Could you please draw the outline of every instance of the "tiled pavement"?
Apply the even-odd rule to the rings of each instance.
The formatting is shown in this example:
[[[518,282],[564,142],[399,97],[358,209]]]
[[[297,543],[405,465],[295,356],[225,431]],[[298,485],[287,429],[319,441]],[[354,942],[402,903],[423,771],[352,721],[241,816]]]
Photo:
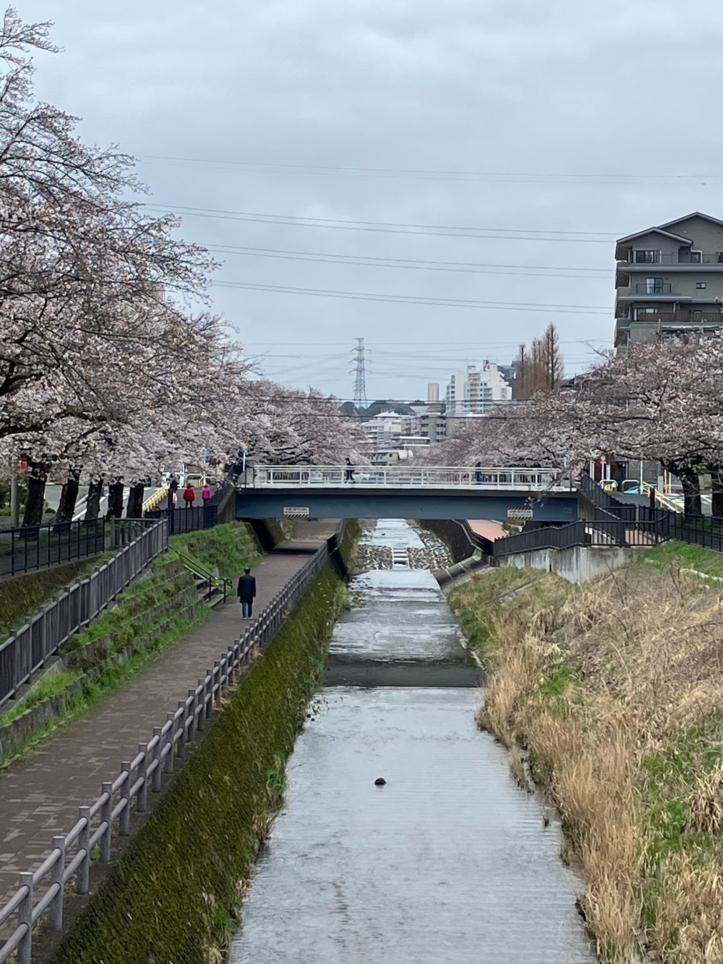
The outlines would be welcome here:
[[[17,889],[19,871],[34,870],[49,852],[52,835],[66,833],[75,823],[79,806],[92,803],[101,793],[101,784],[116,778],[123,760],[133,759],[139,743],[151,738],[153,727],[164,724],[168,711],[174,711],[187,692],[241,632],[244,626],[235,598],[219,606],[180,641],[164,651],[132,680],[82,717],[58,729],[24,757],[0,771],[0,906]],[[258,582],[257,614],[305,563],[309,554],[337,529],[338,521],[298,522],[294,539],[263,559],[253,570]]]

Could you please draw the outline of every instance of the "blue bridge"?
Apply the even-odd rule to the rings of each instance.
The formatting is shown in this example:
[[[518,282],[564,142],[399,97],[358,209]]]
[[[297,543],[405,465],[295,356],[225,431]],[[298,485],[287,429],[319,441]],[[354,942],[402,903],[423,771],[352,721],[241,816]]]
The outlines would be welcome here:
[[[569,477],[564,477],[558,470],[546,468],[477,467],[420,467],[400,465],[384,469],[357,469],[351,466],[253,466],[238,483],[236,514],[238,518],[253,519],[291,517],[332,518],[485,519],[568,523],[578,519],[578,495]]]

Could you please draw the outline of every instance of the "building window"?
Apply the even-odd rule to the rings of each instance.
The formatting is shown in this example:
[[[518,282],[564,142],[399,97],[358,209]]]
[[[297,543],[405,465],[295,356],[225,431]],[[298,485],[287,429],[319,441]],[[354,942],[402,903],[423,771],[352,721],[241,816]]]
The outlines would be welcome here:
[[[660,259],[660,252],[657,250],[635,250],[635,263],[659,263]]]
[[[646,293],[648,294],[663,293],[664,278],[646,278]]]
[[[699,289],[705,289],[706,287],[706,282],[697,282],[696,284],[696,288]]]

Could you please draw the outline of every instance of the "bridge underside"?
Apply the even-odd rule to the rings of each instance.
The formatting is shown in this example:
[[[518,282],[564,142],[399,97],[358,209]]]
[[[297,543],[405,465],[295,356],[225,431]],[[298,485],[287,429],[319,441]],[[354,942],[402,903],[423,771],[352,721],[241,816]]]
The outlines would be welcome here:
[[[564,524],[578,519],[577,493],[537,493],[506,491],[478,491],[472,492],[441,490],[416,491],[408,489],[383,491],[357,484],[352,487],[316,489],[298,487],[242,490],[237,493],[236,517],[240,519],[280,518],[294,510],[307,510],[310,518],[376,519],[380,518],[505,520],[510,517],[529,518],[529,509],[533,521]]]

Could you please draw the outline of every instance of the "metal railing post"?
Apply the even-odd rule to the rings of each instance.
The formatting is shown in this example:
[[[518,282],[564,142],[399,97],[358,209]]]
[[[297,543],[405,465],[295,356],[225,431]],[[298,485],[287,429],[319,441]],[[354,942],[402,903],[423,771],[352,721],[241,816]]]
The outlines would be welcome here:
[[[194,742],[196,717],[196,689],[188,689],[188,697],[190,701],[190,705],[188,707],[188,722],[187,739],[189,743]]]
[[[197,715],[197,728],[199,731],[203,730],[206,716],[205,696],[206,692],[206,685],[205,680],[199,679],[198,682],[198,687],[200,690],[197,703],[200,709],[199,713]]]
[[[50,922],[54,930],[58,931],[62,930],[63,922],[64,873],[65,869],[65,836],[53,836],[52,843],[53,850],[60,849],[60,855],[53,866],[51,874],[51,885],[57,885],[58,889],[50,905]]]
[[[22,900],[18,910],[18,922],[20,926],[25,925],[26,931],[21,940],[17,950],[17,964],[31,964],[32,938],[33,891],[34,887],[33,874],[29,872],[21,872],[19,876],[20,880],[20,886],[28,888],[28,892]]]
[[[130,796],[131,778],[131,765],[130,761],[123,761],[121,765],[121,771],[127,775],[123,785],[122,795],[121,799],[125,801],[125,805],[121,811],[119,817],[119,834],[126,837],[130,831],[130,806],[131,800]]]
[[[105,832],[100,839],[101,860],[105,863],[109,863],[111,859],[111,845],[113,798],[113,790],[112,783],[102,783],[102,793],[107,797],[101,808],[101,820],[106,826]]]
[[[173,774],[174,770],[174,743],[175,721],[175,715],[169,712],[167,715],[167,720],[170,724],[170,728],[168,732],[168,751],[165,758],[164,772],[167,774]]]
[[[157,764],[153,772],[152,783],[152,791],[159,792],[162,788],[162,752],[163,746],[162,727],[154,727],[153,734],[157,741],[154,750],[154,760]]]
[[[180,735],[178,741],[178,750],[177,754],[179,758],[183,758],[185,754],[186,736],[187,710],[186,701],[178,701],[178,709],[182,711],[179,719],[180,729]]]
[[[142,779],[142,783],[137,794],[136,803],[136,812],[144,814],[147,810],[147,790],[148,782],[147,778],[148,760],[148,743],[142,743],[138,745],[138,753],[144,755],[139,766],[139,775]]]
[[[76,893],[79,895],[87,895],[90,890],[90,843],[91,835],[90,831],[91,819],[91,811],[89,806],[81,806],[79,809],[79,818],[85,821],[84,827],[81,831],[78,840],[78,845],[80,849],[85,851],[85,855],[77,871],[76,884]]]
[[[211,719],[213,711],[213,670],[206,670],[204,698],[205,698],[206,719]]]

